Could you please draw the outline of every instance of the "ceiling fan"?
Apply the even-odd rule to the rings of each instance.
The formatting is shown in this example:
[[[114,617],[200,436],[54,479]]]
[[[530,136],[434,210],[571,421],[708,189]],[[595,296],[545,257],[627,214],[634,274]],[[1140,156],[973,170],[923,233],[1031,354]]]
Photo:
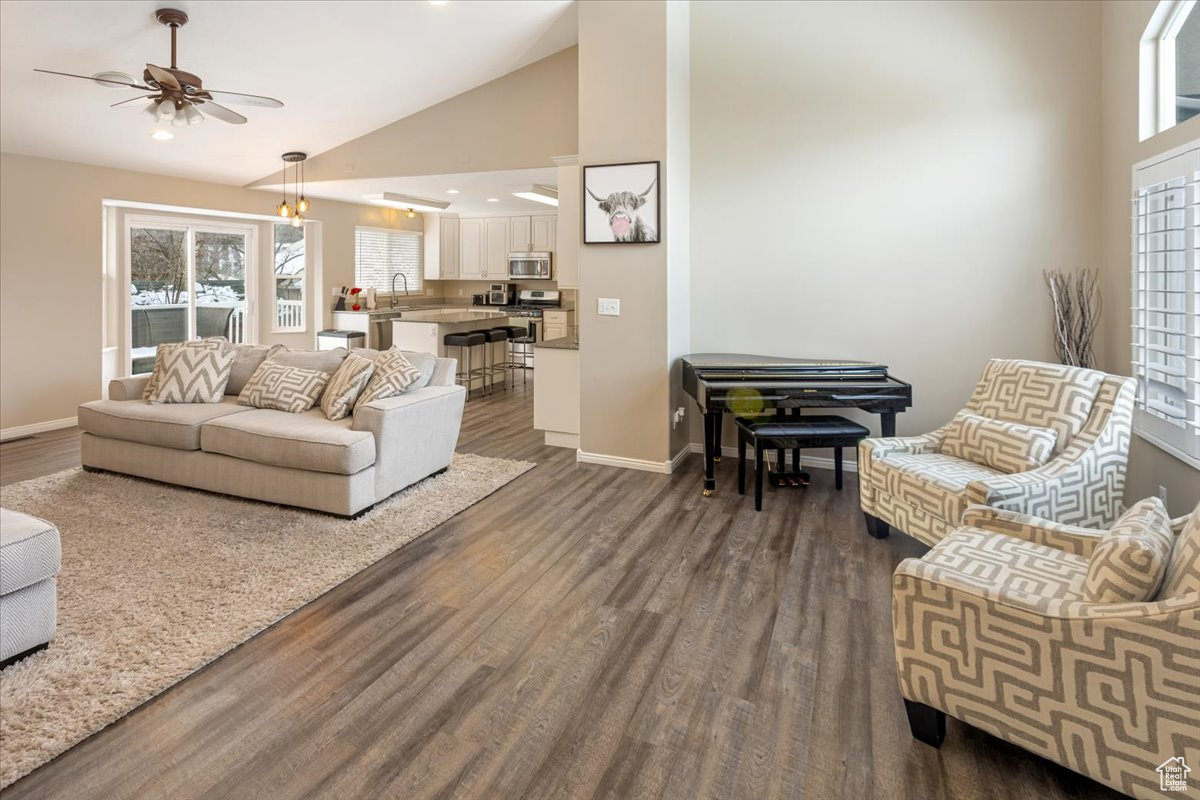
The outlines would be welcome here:
[[[282,107],[284,103],[274,98],[238,92],[205,89],[199,76],[176,67],[177,29],[188,22],[188,15],[181,10],[166,8],[155,11],[156,20],[171,29],[171,54],[170,67],[166,68],[147,63],[140,83],[131,76],[121,72],[107,71],[88,76],[35,68],[38,72],[86,79],[105,87],[120,89],[129,88],[149,93],[115,103],[110,107],[122,106],[137,100],[148,99],[149,103],[144,110],[156,120],[179,127],[200,123],[207,115],[231,124],[245,124],[248,118],[216,102],[272,108]]]

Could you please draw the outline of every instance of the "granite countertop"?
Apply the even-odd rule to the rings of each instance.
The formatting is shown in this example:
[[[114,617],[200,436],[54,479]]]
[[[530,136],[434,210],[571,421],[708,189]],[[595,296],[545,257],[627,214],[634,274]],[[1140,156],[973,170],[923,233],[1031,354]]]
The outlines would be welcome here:
[[[469,322],[478,322],[506,318],[508,315],[498,311],[467,310],[457,311],[444,310],[446,311],[417,311],[405,314],[401,317],[392,320],[393,323],[440,323],[449,324]]]
[[[579,339],[578,334],[571,334],[566,336],[540,342],[535,344],[536,348],[568,350],[579,350]]]
[[[397,304],[393,309],[386,302],[373,309],[355,311],[349,308],[341,309],[331,309],[337,313],[363,314],[365,315],[391,313],[406,310],[429,308],[454,307],[471,308],[470,301],[464,302],[463,298],[431,298],[427,299],[413,298],[406,301],[398,299]]]

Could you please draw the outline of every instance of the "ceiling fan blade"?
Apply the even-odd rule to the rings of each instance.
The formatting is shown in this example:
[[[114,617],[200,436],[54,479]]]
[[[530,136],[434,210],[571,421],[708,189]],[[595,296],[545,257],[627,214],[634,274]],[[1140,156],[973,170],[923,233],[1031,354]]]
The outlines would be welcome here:
[[[111,85],[120,83],[125,86],[146,91],[150,91],[151,87],[145,86],[135,82],[126,83],[111,78],[107,78],[103,80],[96,79],[95,77],[35,68],[34,71],[49,74],[85,79],[103,85]]]
[[[226,103],[234,105],[244,105],[273,108],[283,107],[284,103],[274,98],[236,92],[206,89],[202,91]]]
[[[200,111],[207,115],[232,124],[243,124],[247,122],[247,118],[223,106],[211,101],[204,101],[201,106],[200,101],[195,102]]]
[[[146,68],[152,78],[164,88],[175,90],[181,90],[181,86],[175,76],[165,69],[152,64],[147,63]]]
[[[148,94],[127,99],[110,105],[110,108],[117,107],[139,100],[158,97],[158,94]]]

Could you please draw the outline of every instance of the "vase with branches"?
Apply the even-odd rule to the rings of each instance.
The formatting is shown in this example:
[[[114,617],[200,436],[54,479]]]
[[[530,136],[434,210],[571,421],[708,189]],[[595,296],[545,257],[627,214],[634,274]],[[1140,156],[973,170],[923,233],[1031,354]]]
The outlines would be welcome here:
[[[1090,368],[1095,367],[1094,340],[1101,310],[1101,300],[1097,270],[1084,268],[1076,271],[1046,270],[1044,276],[1053,308],[1053,331],[1055,352],[1060,362],[1066,365]]]

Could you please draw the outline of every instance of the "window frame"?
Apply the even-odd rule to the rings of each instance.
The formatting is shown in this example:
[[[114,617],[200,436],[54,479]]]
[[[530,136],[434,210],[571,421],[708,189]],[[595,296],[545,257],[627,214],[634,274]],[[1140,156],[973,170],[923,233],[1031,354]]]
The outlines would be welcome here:
[[[1137,358],[1139,327],[1146,343],[1149,336],[1149,304],[1146,299],[1150,290],[1146,287],[1139,304],[1139,232],[1138,194],[1142,189],[1170,180],[1172,175],[1182,170],[1185,190],[1184,267],[1184,365],[1185,407],[1200,405],[1200,138],[1133,165],[1131,185],[1130,360],[1131,374],[1139,380],[1134,409],[1133,430],[1136,435],[1200,470],[1200,420],[1194,416],[1181,427],[1149,412],[1144,408],[1145,388],[1139,376],[1145,374],[1151,362],[1147,354],[1140,363]],[[1179,167],[1167,168],[1167,163],[1181,158],[1186,159]],[[1139,311],[1143,316],[1143,323],[1139,326]],[[1142,345],[1143,355],[1149,349]]]
[[[291,227],[290,223],[284,223],[272,223],[270,244],[272,258],[270,266],[272,279],[271,288],[271,334],[305,333],[308,328],[307,322],[308,316],[307,306],[308,298],[310,256],[309,258],[310,229],[307,223],[300,226],[303,232],[304,250],[304,268],[300,274],[301,280],[300,321],[298,326],[279,326],[279,298],[278,287],[281,280],[293,280],[296,274],[280,274],[275,272],[274,253],[276,230],[280,227]]]
[[[427,290],[424,272],[424,231],[402,228],[393,228],[365,225],[355,225],[354,286],[365,290],[371,288],[360,283],[359,262],[359,231],[375,232],[390,235],[413,237],[416,241],[418,258],[415,271],[415,275],[419,285],[418,289],[409,291],[407,296],[416,297],[421,297],[425,295]],[[377,294],[390,294],[390,286],[385,288],[376,287]]]
[[[1160,0],[1141,38],[1139,60],[1139,141],[1144,141],[1176,125],[1176,59],[1175,40],[1180,30],[1197,4],[1197,0]]]

